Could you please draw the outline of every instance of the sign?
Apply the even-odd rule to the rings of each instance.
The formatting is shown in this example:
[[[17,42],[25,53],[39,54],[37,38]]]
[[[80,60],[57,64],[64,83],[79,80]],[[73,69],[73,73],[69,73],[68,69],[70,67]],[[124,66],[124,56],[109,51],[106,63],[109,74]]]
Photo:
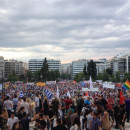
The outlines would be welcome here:
[[[56,84],[56,81],[46,81],[47,86],[48,85],[52,84]]]
[[[82,88],[82,91],[86,91],[85,92],[90,90],[87,88]]]
[[[114,89],[115,87],[115,85],[114,84],[104,83],[103,84],[103,88],[107,88]]]

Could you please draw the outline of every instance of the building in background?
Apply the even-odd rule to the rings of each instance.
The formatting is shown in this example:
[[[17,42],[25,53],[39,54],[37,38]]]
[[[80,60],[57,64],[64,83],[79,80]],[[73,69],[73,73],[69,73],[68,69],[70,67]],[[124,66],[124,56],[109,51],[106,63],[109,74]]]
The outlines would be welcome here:
[[[3,79],[5,76],[5,68],[4,57],[2,56],[0,56],[0,79]]]
[[[81,59],[83,60],[73,61],[72,62],[72,77],[73,79],[76,75],[77,74],[81,72],[83,72],[84,67],[86,64],[86,71],[87,69],[87,65],[88,61],[85,59]]]
[[[16,76],[20,76],[20,75],[24,74],[24,63],[22,61],[12,60],[4,60],[5,66],[5,78],[9,78],[7,77],[13,72],[15,72]]]
[[[48,67],[49,71],[53,71],[58,70],[60,73],[61,71],[61,61],[60,60],[48,59],[47,58]]]
[[[41,69],[43,65],[44,59],[30,59],[28,63],[29,70],[33,73],[36,72],[36,71]],[[61,61],[60,60],[48,59],[47,58],[48,67],[49,71],[52,71],[59,70],[60,73],[61,70]]]
[[[67,63],[69,64],[61,64],[61,72],[62,74],[66,74],[71,75],[72,69],[71,71],[72,66],[71,68],[71,63]]]
[[[28,62],[28,68],[32,73],[36,72],[36,71],[41,69],[43,65],[43,61],[45,60],[42,59],[30,59]]]
[[[104,59],[95,60],[94,62],[96,63],[97,75],[97,77],[99,73],[103,73],[108,67],[109,69],[109,66],[107,61],[104,57]]]
[[[113,75],[116,75],[117,72],[119,72],[121,77],[123,77],[124,73],[130,73],[130,55],[126,54],[121,54],[116,56],[110,60],[110,65]]]

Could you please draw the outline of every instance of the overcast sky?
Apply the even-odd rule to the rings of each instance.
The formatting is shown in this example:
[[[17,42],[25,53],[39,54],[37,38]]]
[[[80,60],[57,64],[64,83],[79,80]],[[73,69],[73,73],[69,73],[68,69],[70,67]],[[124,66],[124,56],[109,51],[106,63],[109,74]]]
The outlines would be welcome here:
[[[92,59],[106,58],[110,58],[122,52],[130,53],[130,0],[0,0],[0,55],[8,59],[12,58],[21,60],[26,61],[33,58],[43,58],[45,57],[55,59],[60,59],[62,63],[70,62],[73,60],[83,59],[87,59],[94,58]]]

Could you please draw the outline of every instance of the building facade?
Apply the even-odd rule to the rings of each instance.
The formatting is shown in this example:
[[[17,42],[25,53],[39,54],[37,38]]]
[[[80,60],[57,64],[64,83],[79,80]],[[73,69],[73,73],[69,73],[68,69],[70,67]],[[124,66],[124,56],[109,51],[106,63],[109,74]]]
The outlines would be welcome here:
[[[72,61],[72,77],[73,79],[76,75],[77,74],[81,72],[83,72],[84,67],[86,64],[86,69],[87,71],[87,67],[88,63],[87,65],[88,61],[84,59],[81,60],[76,61]]]
[[[36,71],[41,69],[43,65],[44,59],[30,59],[28,63],[29,70],[33,73],[36,72]],[[60,73],[61,70],[61,61],[60,60],[48,59],[47,58],[48,67],[49,71],[52,71],[59,70]]]
[[[119,72],[121,77],[123,77],[124,73],[130,73],[130,55],[123,54],[125,55],[118,55],[111,59],[110,61],[110,65],[113,75],[114,75],[118,72]]]
[[[4,60],[5,66],[5,78],[9,78],[7,77],[13,72],[15,72],[16,76],[20,76],[20,75],[24,74],[24,63],[22,61],[12,60]]]
[[[0,79],[3,79],[5,76],[5,68],[4,57],[2,56],[0,56]]]

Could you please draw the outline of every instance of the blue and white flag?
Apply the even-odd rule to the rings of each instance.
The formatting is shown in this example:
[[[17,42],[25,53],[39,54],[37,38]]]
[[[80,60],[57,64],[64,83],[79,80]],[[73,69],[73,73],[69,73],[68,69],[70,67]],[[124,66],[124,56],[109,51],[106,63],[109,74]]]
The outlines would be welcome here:
[[[24,91],[21,91],[19,96],[20,98],[24,97],[23,92]]]
[[[45,93],[49,100],[50,98],[51,100],[52,93],[50,92],[46,89],[45,88]]]
[[[81,86],[84,86],[85,85],[84,82],[81,82]]]

